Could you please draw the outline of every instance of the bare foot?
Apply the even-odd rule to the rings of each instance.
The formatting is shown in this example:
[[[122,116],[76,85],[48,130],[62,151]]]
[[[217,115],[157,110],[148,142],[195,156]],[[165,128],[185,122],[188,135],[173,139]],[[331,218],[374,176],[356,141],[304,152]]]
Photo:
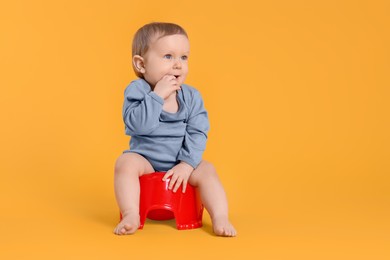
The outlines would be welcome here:
[[[229,221],[227,217],[220,217],[212,219],[214,233],[218,236],[233,237],[237,235],[237,233],[235,229],[231,223]]]
[[[115,234],[118,235],[127,235],[132,234],[136,232],[140,225],[140,217],[138,213],[133,213],[129,212],[131,213],[123,214],[121,222],[118,224],[114,231]]]

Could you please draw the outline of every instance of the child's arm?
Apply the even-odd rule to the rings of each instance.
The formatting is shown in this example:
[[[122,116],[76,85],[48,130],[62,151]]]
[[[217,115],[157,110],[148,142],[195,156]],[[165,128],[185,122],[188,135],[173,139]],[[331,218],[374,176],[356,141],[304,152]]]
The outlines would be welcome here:
[[[163,180],[171,177],[170,183],[168,188],[176,192],[178,188],[182,185],[182,191],[185,192],[188,180],[192,172],[199,164],[201,162],[203,153],[206,145],[207,135],[209,128],[209,122],[207,112],[204,107],[202,99],[198,91],[194,91],[191,99],[192,103],[190,107],[190,112],[188,120],[182,148],[179,152],[178,157],[179,163],[171,169],[164,175]]]
[[[123,108],[123,117],[126,127],[126,134],[131,135],[141,135],[150,133],[159,126],[159,118],[162,111],[163,110],[164,100],[181,87],[177,84],[177,80],[175,76],[169,76],[165,75],[162,79],[158,81],[153,91],[151,89],[147,82],[143,80],[139,80],[133,81],[125,91],[125,100]]]
[[[136,80],[131,83],[125,90],[125,99],[123,107],[123,118],[126,128],[126,134],[131,135],[138,135],[147,134],[151,132],[158,127],[159,123],[159,118],[163,108],[164,100],[154,92],[150,91],[150,88],[147,83],[141,80]]]
[[[207,112],[204,107],[203,101],[199,92],[197,91],[192,93],[192,103],[190,109],[189,117],[187,121],[186,131],[182,148],[178,155],[178,160],[186,162],[194,168],[196,168],[199,164],[201,162],[203,153],[206,147],[207,135],[209,128],[209,123],[208,116]]]

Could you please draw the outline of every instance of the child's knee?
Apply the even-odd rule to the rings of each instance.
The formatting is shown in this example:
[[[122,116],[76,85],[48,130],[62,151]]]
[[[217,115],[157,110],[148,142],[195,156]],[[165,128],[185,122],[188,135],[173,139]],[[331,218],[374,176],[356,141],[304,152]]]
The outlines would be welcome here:
[[[190,184],[196,186],[197,186],[202,182],[209,182],[219,178],[218,177],[214,165],[211,163],[203,160],[194,171],[190,178]]]
[[[115,173],[127,172],[128,171],[133,171],[139,174],[141,174],[145,172],[148,172],[153,171],[153,168],[147,160],[142,156],[138,154],[134,153],[123,153],[117,160],[115,164]]]
[[[130,167],[136,167],[140,164],[139,162],[139,158],[137,158],[137,154],[131,153],[123,153],[123,154],[119,156],[120,157],[116,160],[115,167],[115,172],[118,173],[123,171],[129,168]]]
[[[207,161],[203,160],[201,163],[202,169],[202,171],[207,172],[205,173],[216,174],[216,170],[213,164]]]

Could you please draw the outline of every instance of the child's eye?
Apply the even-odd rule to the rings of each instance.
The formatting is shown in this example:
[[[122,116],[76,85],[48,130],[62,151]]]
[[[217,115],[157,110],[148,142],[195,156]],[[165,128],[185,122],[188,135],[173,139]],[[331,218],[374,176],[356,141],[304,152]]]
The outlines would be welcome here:
[[[163,56],[165,57],[163,58],[168,59],[172,59],[172,55],[171,54],[167,54]]]
[[[188,56],[185,55],[181,57],[181,60],[186,61],[188,60]]]

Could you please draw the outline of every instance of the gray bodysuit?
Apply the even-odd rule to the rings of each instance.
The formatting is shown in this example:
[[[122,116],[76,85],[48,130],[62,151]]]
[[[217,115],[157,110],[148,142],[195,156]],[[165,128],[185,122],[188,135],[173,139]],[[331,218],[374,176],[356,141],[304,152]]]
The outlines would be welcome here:
[[[163,110],[164,100],[153,92],[149,84],[144,79],[139,79],[131,82],[125,91],[125,98],[123,108],[123,116],[126,134],[131,136],[130,143],[130,149],[124,152],[133,152],[141,155],[147,159],[152,165],[155,171],[167,171],[181,161],[185,162],[196,168],[202,160],[202,155],[206,146],[207,135],[209,128],[209,122],[207,112],[204,107],[200,93],[194,88],[184,84],[181,86],[181,90],[177,90],[177,97],[179,108],[176,113],[170,113]]]

